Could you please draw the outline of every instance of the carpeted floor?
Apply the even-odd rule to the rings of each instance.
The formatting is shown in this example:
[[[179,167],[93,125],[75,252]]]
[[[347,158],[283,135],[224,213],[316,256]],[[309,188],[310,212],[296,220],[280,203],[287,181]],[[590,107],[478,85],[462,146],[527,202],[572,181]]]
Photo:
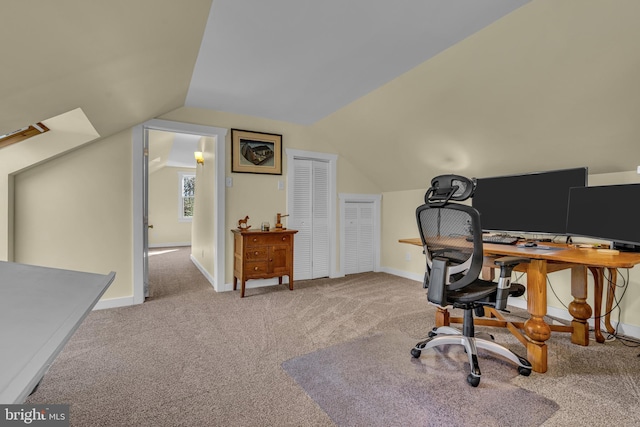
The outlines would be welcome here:
[[[420,341],[433,326],[434,310],[428,303],[419,283],[382,273],[367,273],[339,278],[296,282],[296,290],[290,291],[284,285],[247,290],[247,298],[239,299],[239,292],[216,293],[189,260],[189,248],[176,248],[151,256],[151,298],[143,305],[92,312],[56,360],[37,391],[29,398],[28,403],[71,403],[71,425],[81,426],[335,426],[329,416],[281,366],[283,362],[343,343],[378,334],[403,335]],[[549,372],[528,377],[514,376],[508,384],[552,400],[560,407],[543,425],[548,426],[615,425],[628,426],[640,424],[640,349],[626,347],[618,341],[581,347],[570,344],[568,334],[553,334],[549,343]],[[426,361],[425,380],[432,370],[438,370],[442,354],[425,352],[420,359]],[[519,344],[505,329],[490,329],[497,341],[516,349]],[[510,400],[496,412],[515,411],[529,402]],[[451,381],[465,382],[465,367],[461,364],[459,372],[452,370]],[[476,388],[465,387],[471,402]],[[398,348],[399,352],[409,358],[409,348]],[[491,386],[492,381],[484,377],[480,385]],[[470,419],[469,425],[479,425]]]

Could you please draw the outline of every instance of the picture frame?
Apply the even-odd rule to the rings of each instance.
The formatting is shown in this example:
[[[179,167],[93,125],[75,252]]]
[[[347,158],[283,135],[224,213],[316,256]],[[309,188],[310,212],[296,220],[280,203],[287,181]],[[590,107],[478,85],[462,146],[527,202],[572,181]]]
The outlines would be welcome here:
[[[238,129],[231,129],[231,152],[232,172],[262,174],[282,175],[282,135],[278,134],[258,132]]]

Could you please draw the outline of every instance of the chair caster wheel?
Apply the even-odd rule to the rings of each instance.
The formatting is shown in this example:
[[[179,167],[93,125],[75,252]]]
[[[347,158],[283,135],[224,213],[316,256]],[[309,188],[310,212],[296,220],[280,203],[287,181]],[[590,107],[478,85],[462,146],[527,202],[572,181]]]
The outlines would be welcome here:
[[[531,368],[519,367],[518,368],[518,373],[523,376],[529,376],[531,373]]]
[[[415,358],[419,358],[421,355],[421,350],[414,348],[411,351],[411,355]]]
[[[519,366],[518,369],[518,373],[523,376],[528,376],[530,375],[532,370],[532,366],[530,362],[526,359],[520,356],[518,356],[520,363],[525,366]]]
[[[467,377],[467,381],[471,386],[476,387],[479,385],[480,381],[480,377],[469,374]]]
[[[430,338],[432,338],[438,335],[435,328],[431,331],[429,331],[428,336]]]

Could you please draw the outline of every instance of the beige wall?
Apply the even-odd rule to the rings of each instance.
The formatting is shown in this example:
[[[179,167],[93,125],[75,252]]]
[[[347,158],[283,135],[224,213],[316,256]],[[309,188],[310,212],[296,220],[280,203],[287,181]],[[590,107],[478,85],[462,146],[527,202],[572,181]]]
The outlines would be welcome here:
[[[192,234],[192,255],[201,266],[213,277],[215,273],[215,258],[216,254],[215,247],[216,236],[215,234],[216,202],[214,196],[214,192],[216,183],[215,178],[215,144],[218,143],[214,137],[202,137],[198,143],[198,150],[202,152],[204,157],[204,164],[196,167],[196,193]]]
[[[14,230],[13,226],[14,216],[14,176],[19,173],[46,161],[61,155],[99,137],[80,108],[68,112],[44,121],[45,125],[49,127],[50,131],[10,146],[2,148],[0,168],[0,260],[13,261]]]
[[[286,185],[287,165],[285,152],[287,148],[328,153],[336,153],[331,144],[331,136],[317,133],[311,128],[288,123],[228,113],[192,108],[182,108],[161,117],[162,119],[230,129],[235,128],[283,135],[283,175],[261,175],[241,173],[231,173],[231,132],[227,133],[226,145],[226,176],[233,178],[233,186],[226,188],[226,248],[225,283],[230,284],[233,279],[233,242],[231,229],[237,227],[237,220],[249,215],[251,227],[258,228],[264,220],[275,225],[277,212],[287,212],[286,195]],[[337,192],[379,194],[379,189],[352,167],[348,159],[338,158],[338,177]],[[285,182],[285,190],[278,190],[278,181]],[[198,193],[196,203],[200,202],[203,193]],[[339,266],[339,250],[336,250],[336,261]]]
[[[415,209],[422,204],[425,191],[424,189],[393,192],[384,192],[382,198],[382,208],[381,257],[381,265],[389,271],[408,274],[415,278],[421,278],[425,268],[425,261],[422,248],[412,245],[399,243],[398,240],[402,238],[418,237],[418,231],[416,227]]]
[[[132,295],[132,186],[131,131],[126,131],[85,146],[63,156],[34,167],[15,176],[15,218],[14,225],[16,262],[105,274],[113,270],[117,273],[115,281],[106,292],[103,299]]]
[[[398,243],[399,239],[410,237],[418,237],[418,232],[416,227],[415,212],[416,207],[423,203],[426,188],[417,190],[383,193],[382,243],[381,264],[388,271],[421,280],[424,270],[424,257],[421,248],[406,244]],[[620,323],[640,328],[640,267],[628,270],[629,284],[625,295],[620,305],[621,310]],[[547,294],[548,305],[551,311],[554,309],[566,312],[566,308],[573,299],[570,292],[570,273],[566,271],[561,271],[549,275],[550,283]],[[589,185],[604,185],[640,182],[640,176],[633,171],[621,173],[609,174],[589,175]],[[589,279],[588,302],[593,305],[593,282]],[[612,319],[617,322],[619,311],[615,310]],[[622,270],[622,276],[627,279],[627,270]],[[622,290],[618,289],[617,296],[622,296]],[[526,274],[521,281],[526,284]],[[622,284],[622,279],[618,279],[618,284]]]
[[[133,298],[132,211],[132,132],[128,130],[114,136],[97,141],[61,157],[39,164],[15,176],[15,220],[13,227],[7,226],[15,235],[15,261],[54,267],[101,273],[116,271],[118,277],[102,299]],[[226,189],[226,284],[232,283],[233,248],[231,230],[236,227],[238,219],[249,214],[251,224],[257,228],[262,221],[275,222],[276,212],[286,212],[286,156],[283,156],[283,176],[230,173],[230,136],[222,143],[227,144],[226,175],[233,179],[233,186]],[[206,110],[182,108],[161,118],[196,124],[226,128],[236,128],[283,134],[283,148],[334,153],[327,136],[314,134],[310,128],[287,123]],[[214,186],[213,169],[206,166],[213,164],[213,145],[205,143],[203,138],[205,157],[205,167],[197,171],[198,191],[196,202],[197,215],[205,211],[200,217],[207,218],[214,209],[213,191],[206,190],[208,185]],[[338,163],[338,191],[352,193],[376,193],[377,188],[352,167],[348,159],[339,158]],[[194,241],[194,257],[209,273],[213,273],[213,240],[211,222],[205,221],[194,226],[201,239]],[[285,190],[278,190],[278,181],[285,182]],[[336,250],[336,258],[339,265],[339,254]]]
[[[179,197],[181,189],[180,173],[196,174],[196,169],[171,167],[164,167],[149,174],[149,224],[154,226],[149,231],[149,246],[189,245],[191,240],[192,221],[179,220],[180,209],[179,202]]]
[[[6,178],[7,199],[14,192],[14,226],[3,229],[14,236],[14,260],[19,262],[102,273],[117,271],[117,278],[103,298],[127,298],[133,295],[132,268],[132,183],[131,134],[130,130],[79,148],[63,156],[49,160]],[[235,227],[239,218],[249,215],[255,228],[263,221],[274,223],[276,212],[286,212],[286,191],[277,189],[278,180],[286,184],[287,158],[283,156],[283,176],[230,173],[230,149],[227,149],[226,176],[233,178],[233,186],[226,189],[226,283],[232,282],[232,238],[229,230]],[[420,248],[398,243],[399,238],[416,236],[414,210],[421,202],[425,189],[384,193],[382,201],[382,238],[381,266],[386,270],[420,279],[424,270],[424,260]],[[246,129],[283,134],[284,148],[334,153],[331,135],[317,133],[314,129],[280,122],[206,110],[182,108],[166,115],[164,119],[218,127]],[[205,166],[213,164],[213,143],[203,139],[201,143],[206,165],[197,171],[198,189],[196,208],[204,219],[215,211],[215,201],[207,187],[214,185],[213,169]],[[379,190],[350,165],[349,159],[340,157],[338,161],[338,192],[374,194]],[[640,326],[640,284],[640,269],[631,269],[629,288],[622,303],[621,323]],[[195,244],[194,256],[209,272],[213,273],[213,232],[210,221],[196,225],[200,239]],[[553,288],[559,300],[549,290],[549,305],[562,310],[571,301],[568,274],[561,272],[550,276]],[[618,174],[590,175],[590,185],[636,182],[640,181],[636,172]],[[225,143],[230,148],[230,133]],[[5,247],[7,239],[1,239]]]

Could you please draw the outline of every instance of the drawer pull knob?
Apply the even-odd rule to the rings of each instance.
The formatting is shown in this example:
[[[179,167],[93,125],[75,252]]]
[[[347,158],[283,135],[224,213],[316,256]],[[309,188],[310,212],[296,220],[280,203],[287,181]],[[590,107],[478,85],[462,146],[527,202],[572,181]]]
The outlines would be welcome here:
[[[282,240],[285,241],[286,239],[286,237],[282,237]]]
[[[253,242],[257,242],[257,238],[253,238]]]
[[[256,272],[259,268],[258,267],[254,267],[254,269]]]
[[[256,257],[259,253],[258,251],[255,251],[255,252]]]

